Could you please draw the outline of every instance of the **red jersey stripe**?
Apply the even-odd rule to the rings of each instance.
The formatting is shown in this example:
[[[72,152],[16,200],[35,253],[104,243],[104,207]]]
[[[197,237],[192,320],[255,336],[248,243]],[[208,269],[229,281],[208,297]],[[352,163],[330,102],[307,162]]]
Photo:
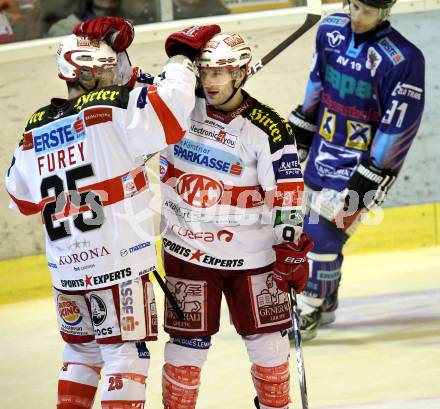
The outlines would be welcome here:
[[[156,86],[153,85],[148,88],[148,97],[162,125],[164,131],[167,144],[174,144],[180,141],[186,132],[181,128],[181,127],[177,120],[166,104],[164,103],[159,94]]]

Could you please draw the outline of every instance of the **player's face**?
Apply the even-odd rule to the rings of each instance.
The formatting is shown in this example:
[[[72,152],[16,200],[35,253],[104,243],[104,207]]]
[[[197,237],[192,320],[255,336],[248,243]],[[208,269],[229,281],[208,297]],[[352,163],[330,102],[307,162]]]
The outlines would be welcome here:
[[[228,100],[234,91],[234,84],[237,79],[240,79],[241,74],[239,69],[231,71],[229,68],[201,68],[199,71],[201,81],[206,98],[209,105],[220,106]]]
[[[357,34],[361,34],[369,31],[375,28],[379,24],[381,20],[381,16],[380,9],[373,7],[367,5],[362,3],[358,0],[351,0],[350,5],[351,27],[353,32]]]
[[[91,88],[95,86],[96,81],[98,81],[97,88],[100,88],[112,85],[114,85],[115,81],[115,76],[114,72],[112,68],[97,68],[94,70],[88,67],[81,67],[81,71],[80,80],[86,87]]]

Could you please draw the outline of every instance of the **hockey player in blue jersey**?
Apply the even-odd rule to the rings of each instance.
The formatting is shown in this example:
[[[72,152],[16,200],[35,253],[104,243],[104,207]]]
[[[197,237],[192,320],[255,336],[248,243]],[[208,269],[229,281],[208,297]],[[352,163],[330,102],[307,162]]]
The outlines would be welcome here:
[[[334,321],[343,259],[342,250],[345,242],[353,233],[368,209],[380,206],[399,172],[420,125],[424,104],[424,57],[420,50],[392,27],[387,19],[396,0],[350,0],[348,14],[333,14],[323,20],[317,32],[315,53],[303,103],[290,113],[289,120],[294,128],[301,160],[307,160],[304,176],[306,213],[304,231],[311,236],[315,246],[309,257],[311,276],[302,297],[301,328],[305,340],[315,337],[319,326]]]

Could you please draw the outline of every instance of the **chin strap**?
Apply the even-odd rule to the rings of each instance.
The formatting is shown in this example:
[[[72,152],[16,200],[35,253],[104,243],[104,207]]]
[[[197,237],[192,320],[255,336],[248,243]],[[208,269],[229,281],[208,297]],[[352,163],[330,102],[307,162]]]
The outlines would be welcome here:
[[[235,96],[238,91],[244,84],[246,80],[246,78],[244,78],[244,80],[237,86],[235,83],[233,87],[233,91],[231,94],[221,105],[216,105],[220,107],[226,104]],[[237,81],[236,79],[235,81]]]
[[[234,84],[233,91],[230,96],[230,97],[227,98],[226,101],[225,101],[220,105],[224,105],[228,103],[236,94],[240,88],[241,87],[236,87]]]

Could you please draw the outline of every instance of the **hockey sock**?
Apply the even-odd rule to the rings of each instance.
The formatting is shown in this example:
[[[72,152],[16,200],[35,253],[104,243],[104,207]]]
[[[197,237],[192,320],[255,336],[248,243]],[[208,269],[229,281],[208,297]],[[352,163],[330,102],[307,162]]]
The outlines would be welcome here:
[[[60,373],[58,385],[58,390],[57,409],[88,409],[92,408],[100,376],[100,368],[83,364],[71,363],[64,363],[63,367]]]
[[[146,376],[132,373],[118,373],[114,374],[106,375],[106,381],[103,387],[101,405],[102,409],[143,409],[145,404],[145,392]]]
[[[289,387],[290,375],[288,363],[287,362],[281,365],[273,367],[264,367],[254,364],[252,365],[251,372],[252,377],[259,401],[260,409],[287,409],[290,401],[289,392]]]
[[[200,382],[201,368],[193,366],[179,366],[177,367],[170,364],[165,364],[163,368],[162,387],[162,396],[164,409],[194,409],[196,405]]]

